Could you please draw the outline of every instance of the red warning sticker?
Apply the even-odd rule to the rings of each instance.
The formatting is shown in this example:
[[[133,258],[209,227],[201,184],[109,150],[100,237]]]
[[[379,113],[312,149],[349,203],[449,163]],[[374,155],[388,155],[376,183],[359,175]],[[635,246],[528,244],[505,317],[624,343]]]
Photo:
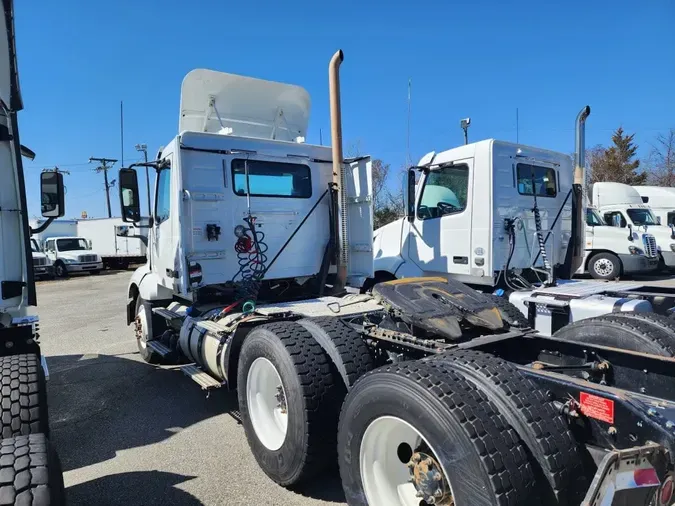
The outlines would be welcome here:
[[[583,392],[580,392],[580,410],[585,415],[611,424],[614,423],[614,401]]]

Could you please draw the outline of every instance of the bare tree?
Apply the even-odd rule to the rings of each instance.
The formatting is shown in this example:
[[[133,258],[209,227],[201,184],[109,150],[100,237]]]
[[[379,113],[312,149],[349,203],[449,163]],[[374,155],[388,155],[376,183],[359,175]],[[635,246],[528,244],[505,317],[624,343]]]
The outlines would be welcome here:
[[[671,187],[675,187],[675,129],[671,128],[666,134],[659,134],[656,139],[656,144],[652,149],[646,163],[650,171],[649,180],[650,183],[657,186]]]

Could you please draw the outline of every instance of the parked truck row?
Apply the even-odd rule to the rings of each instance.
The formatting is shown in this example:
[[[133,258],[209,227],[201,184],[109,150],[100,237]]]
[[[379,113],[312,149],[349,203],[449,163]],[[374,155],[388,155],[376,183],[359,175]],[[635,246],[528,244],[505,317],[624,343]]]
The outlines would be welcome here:
[[[99,218],[101,219],[55,220],[43,231],[34,234],[32,239],[34,272],[39,277],[65,277],[74,272],[87,272],[98,275],[103,269],[128,269],[129,265],[144,263],[146,259],[146,237],[147,220],[143,220],[137,225],[125,223],[121,218]],[[32,221],[32,227],[37,229],[47,220],[37,219]]]

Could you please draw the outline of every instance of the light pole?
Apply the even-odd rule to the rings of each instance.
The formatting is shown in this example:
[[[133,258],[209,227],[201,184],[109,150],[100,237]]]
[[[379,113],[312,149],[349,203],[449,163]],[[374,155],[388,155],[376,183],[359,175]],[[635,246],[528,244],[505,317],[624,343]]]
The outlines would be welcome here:
[[[461,120],[460,125],[464,132],[464,137],[465,145],[468,144],[468,127],[469,127],[471,123],[471,119],[470,117]]]
[[[146,164],[145,168],[146,174],[146,184],[148,204],[148,218],[152,215],[151,207],[150,188],[150,184],[148,167]],[[144,152],[144,160],[147,165],[148,160],[147,155],[147,144],[135,144],[135,150]]]

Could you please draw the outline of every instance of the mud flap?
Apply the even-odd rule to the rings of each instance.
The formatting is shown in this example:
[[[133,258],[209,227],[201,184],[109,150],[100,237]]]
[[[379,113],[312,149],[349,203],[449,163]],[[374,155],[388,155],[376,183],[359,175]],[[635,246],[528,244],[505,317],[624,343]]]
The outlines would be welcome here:
[[[663,447],[653,443],[644,446],[621,450],[615,450],[608,453],[601,462],[591,485],[581,506],[621,506],[650,504],[666,477],[666,459]]]

